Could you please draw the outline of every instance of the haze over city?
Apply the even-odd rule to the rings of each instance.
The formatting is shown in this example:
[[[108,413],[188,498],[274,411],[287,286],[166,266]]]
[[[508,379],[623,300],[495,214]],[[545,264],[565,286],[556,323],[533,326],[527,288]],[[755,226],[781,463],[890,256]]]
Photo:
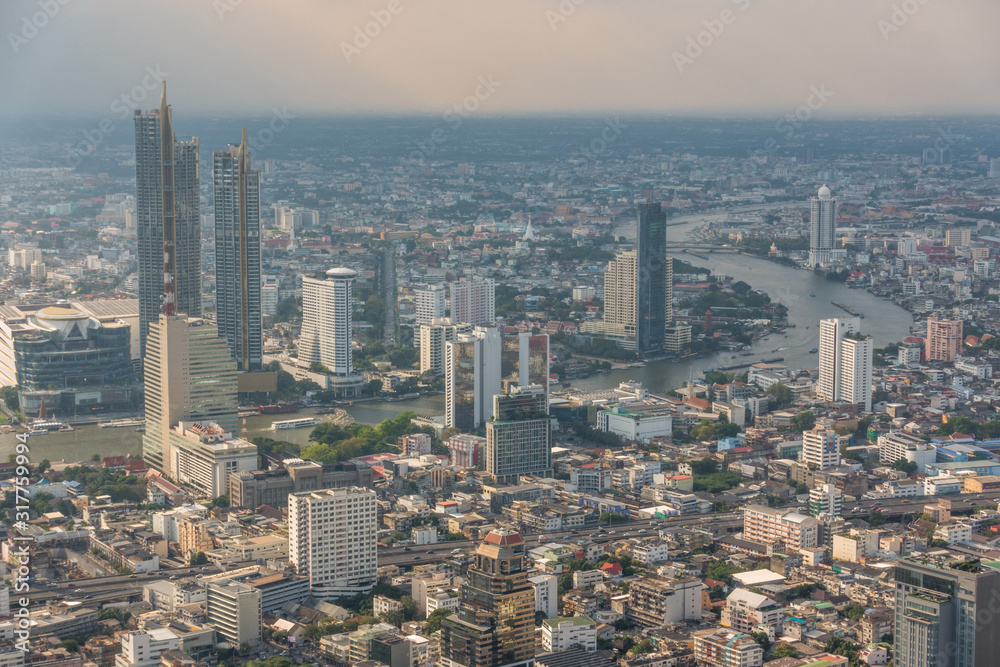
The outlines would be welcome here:
[[[7,0],[0,9],[6,51],[0,59],[0,75],[5,91],[0,107],[3,116],[105,114],[113,100],[140,84],[147,66],[159,68],[172,81],[172,101],[191,114],[233,114],[285,107],[299,114],[380,113],[440,113],[474,92],[479,76],[493,76],[502,86],[481,108],[482,113],[649,113],[734,115],[785,111],[806,103],[812,86],[825,86],[833,95],[823,115],[988,113],[1000,105],[1000,88],[991,84],[1000,65],[1000,50],[988,47],[1000,18],[1000,5],[990,0],[933,1],[811,0],[803,2],[767,0],[674,0],[660,3],[643,0],[516,0],[492,3],[457,0],[408,0],[240,2],[236,0],[174,0],[168,3],[114,0],[56,3],[57,12],[34,31],[30,17],[41,9],[34,0]]]

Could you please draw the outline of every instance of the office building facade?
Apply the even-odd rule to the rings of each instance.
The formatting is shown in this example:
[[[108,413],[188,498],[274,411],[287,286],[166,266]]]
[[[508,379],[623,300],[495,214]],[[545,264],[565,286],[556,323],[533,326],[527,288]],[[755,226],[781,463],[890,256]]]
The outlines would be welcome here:
[[[77,417],[119,412],[133,412],[141,406],[142,386],[133,369],[130,354],[130,331],[128,325],[116,322],[102,322],[67,305],[46,307],[26,316],[22,324],[4,324],[10,334],[20,409],[27,415],[39,415],[43,407],[50,417]]]
[[[672,259],[669,268],[666,252],[666,214],[659,203],[647,203],[639,206],[636,252],[636,337],[637,351],[640,355],[662,353],[666,328],[669,323],[667,308],[668,300],[667,280],[672,281]]]
[[[1000,571],[980,566],[976,561],[966,563],[959,560],[902,558],[895,565],[895,604],[893,664],[897,667],[992,667],[1000,654],[1000,634],[987,618],[993,619],[996,602],[1000,597]]]
[[[215,423],[230,434],[236,430],[238,413],[236,365],[224,340],[219,337],[217,328],[198,318],[161,315],[149,330],[144,375],[146,431],[143,437],[143,458],[149,466],[172,478],[175,473],[170,452],[170,432],[172,427],[182,421]]]
[[[164,82],[159,109],[135,113],[136,209],[140,319],[139,324],[140,353],[144,356],[149,328],[157,321],[161,311],[169,315],[184,313],[195,318],[202,315],[201,274],[199,159],[199,144],[197,138],[187,141],[177,141],[173,132],[171,109],[166,102],[166,86]]]
[[[229,150],[214,152],[213,159],[217,325],[241,371],[257,370],[261,367],[263,342],[262,331],[260,196],[260,174],[252,168],[244,127],[241,143]]]
[[[486,424],[485,469],[498,484],[516,484],[522,474],[547,477],[552,475],[551,448],[551,420],[547,413],[545,389],[537,385],[512,387],[508,394],[493,396],[493,416]]]
[[[487,535],[477,550],[474,563],[470,566],[461,589],[459,612],[442,620],[441,629],[441,667],[531,667],[534,663],[534,624],[535,598],[533,589],[527,577],[529,567],[525,543],[519,534],[505,530],[494,530]]]
[[[326,600],[368,592],[377,584],[377,533],[378,527],[376,493],[372,490],[354,487],[313,491],[292,494],[288,500],[289,563],[299,575],[309,577],[311,595]]]

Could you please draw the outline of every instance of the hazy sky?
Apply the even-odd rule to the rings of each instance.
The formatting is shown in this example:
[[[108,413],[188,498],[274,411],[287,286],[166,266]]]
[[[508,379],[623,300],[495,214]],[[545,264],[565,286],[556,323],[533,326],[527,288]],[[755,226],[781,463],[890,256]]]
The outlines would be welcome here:
[[[0,114],[17,116],[44,113],[116,116],[122,108],[121,96],[132,96],[142,109],[155,106],[153,70],[165,73],[174,113],[265,112],[276,106],[297,114],[337,112],[440,113],[479,91],[480,99],[466,103],[484,113],[549,112],[787,113],[809,102],[823,114],[995,113],[1000,107],[1000,52],[995,35],[1000,19],[999,0],[375,0],[0,0]],[[44,16],[43,6],[59,7],[52,17]],[[374,37],[356,38],[367,27]]]

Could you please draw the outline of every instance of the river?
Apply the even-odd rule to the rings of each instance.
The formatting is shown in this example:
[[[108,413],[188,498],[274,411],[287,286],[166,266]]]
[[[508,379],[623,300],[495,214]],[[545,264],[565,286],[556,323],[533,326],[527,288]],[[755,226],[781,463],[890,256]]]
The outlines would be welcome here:
[[[584,389],[605,389],[627,380],[638,380],[652,392],[663,393],[682,386],[689,376],[700,377],[704,369],[783,356],[783,365],[795,368],[816,369],[817,355],[808,351],[818,345],[818,324],[821,319],[847,315],[830,301],[836,301],[866,315],[861,330],[872,335],[878,348],[908,336],[913,319],[911,314],[902,308],[863,290],[851,289],[811,272],[780,265],[761,258],[729,253],[699,253],[709,257],[705,260],[678,251],[674,256],[695,265],[710,268],[714,275],[729,275],[769,294],[774,302],[780,302],[789,309],[789,321],[796,325],[784,335],[772,334],[752,345],[753,356],[730,359],[729,351],[702,359],[693,359],[680,362],[652,361],[642,368],[614,371],[572,381],[572,387]],[[32,460],[72,461],[87,460],[96,454],[103,456],[138,454],[141,450],[141,435],[130,428],[101,429],[96,426],[83,426],[70,433],[56,433],[30,438]],[[436,395],[398,402],[365,402],[345,409],[358,422],[374,424],[408,409],[427,416],[444,415],[444,395]],[[271,421],[291,416],[255,416],[247,419],[248,435],[272,437],[303,445],[308,444],[309,428],[276,432],[269,428]],[[668,233],[672,239],[681,239],[709,220],[724,220],[727,213],[685,216],[671,219]],[[4,458],[14,451],[14,435],[0,435],[0,455]],[[635,237],[635,223],[616,228],[614,234]],[[735,209],[741,211],[756,210],[769,207],[757,205]],[[304,409],[297,416],[311,416],[313,411]]]

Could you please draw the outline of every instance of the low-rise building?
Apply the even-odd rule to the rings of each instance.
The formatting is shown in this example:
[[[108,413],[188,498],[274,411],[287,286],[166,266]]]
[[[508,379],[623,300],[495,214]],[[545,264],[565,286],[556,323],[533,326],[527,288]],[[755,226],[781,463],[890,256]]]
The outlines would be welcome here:
[[[710,630],[694,634],[694,651],[696,664],[702,667],[761,667],[763,663],[763,648],[749,635],[737,632],[722,630]]]
[[[548,652],[557,652],[567,650],[578,645],[591,654],[597,650],[597,631],[595,621],[585,616],[575,616],[566,618],[553,618],[545,619],[542,623],[542,649]]]
[[[628,596],[628,614],[633,621],[645,627],[662,627],[667,624],[690,620],[699,620],[701,616],[703,583],[697,579],[669,579],[657,576],[651,576],[634,581],[630,586]]]

